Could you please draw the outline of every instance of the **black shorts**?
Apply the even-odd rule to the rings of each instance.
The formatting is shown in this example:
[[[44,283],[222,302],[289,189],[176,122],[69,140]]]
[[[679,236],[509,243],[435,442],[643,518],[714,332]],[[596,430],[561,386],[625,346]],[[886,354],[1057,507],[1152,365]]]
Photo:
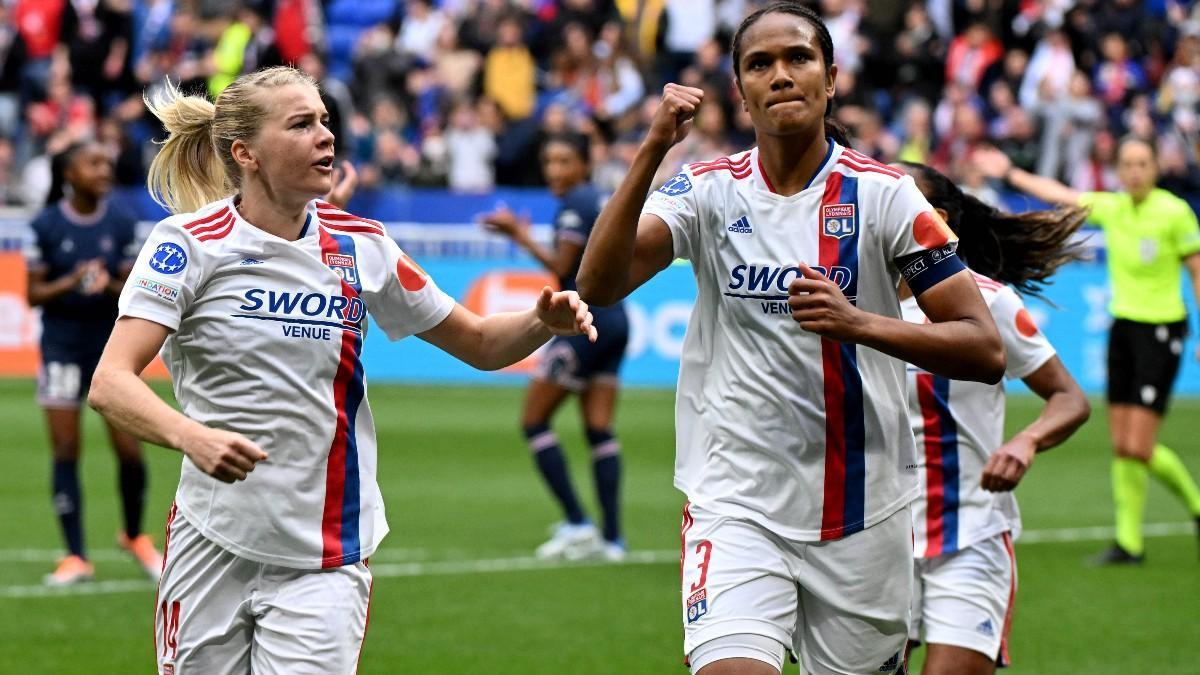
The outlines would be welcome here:
[[[554,383],[577,394],[593,381],[616,382],[627,344],[629,330],[628,319],[623,307],[593,309],[594,324],[598,331],[597,342],[591,343],[585,334],[568,337],[557,336],[550,341],[541,356],[536,378]]]
[[[1187,320],[1164,324],[1149,324],[1116,318],[1111,328],[1107,361],[1108,371],[1108,402],[1114,404],[1128,404],[1149,408],[1161,415],[1165,413],[1179,368],[1187,334]]]

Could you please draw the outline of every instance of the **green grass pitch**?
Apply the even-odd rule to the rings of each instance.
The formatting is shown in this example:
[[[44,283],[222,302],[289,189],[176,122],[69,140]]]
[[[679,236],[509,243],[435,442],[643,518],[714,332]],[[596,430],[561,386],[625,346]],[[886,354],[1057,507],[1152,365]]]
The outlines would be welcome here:
[[[637,563],[531,569],[527,559],[556,515],[533,471],[516,426],[521,392],[515,389],[372,386],[371,397],[380,439],[380,474],[392,532],[371,563],[377,571],[369,629],[361,664],[361,673],[682,674],[677,560],[679,513],[683,497],[672,488],[672,394],[658,391],[625,392],[616,424],[624,449],[626,534]],[[1141,569],[1089,569],[1083,559],[1103,547],[1105,534],[1086,529],[1110,525],[1109,458],[1103,408],[1070,443],[1041,456],[1019,493],[1027,529],[1042,541],[1017,544],[1020,584],[1012,646],[1013,674],[1200,673],[1200,561],[1184,510],[1157,485],[1152,486],[1146,519],[1172,534],[1148,538],[1148,563]],[[119,521],[114,462],[95,414],[88,412],[84,463],[86,534],[99,576],[88,594],[44,595],[38,585],[61,547],[48,495],[50,453],[30,382],[0,380],[0,543],[0,673],[152,673],[151,630],[154,590],[113,544]],[[174,452],[147,447],[151,467],[147,527],[159,542],[181,460]],[[1162,435],[1200,475],[1200,401],[1178,401]],[[579,489],[596,512],[576,409],[567,407],[556,421]],[[1035,399],[1015,398],[1010,402],[1009,429],[1026,422],[1038,411]]]

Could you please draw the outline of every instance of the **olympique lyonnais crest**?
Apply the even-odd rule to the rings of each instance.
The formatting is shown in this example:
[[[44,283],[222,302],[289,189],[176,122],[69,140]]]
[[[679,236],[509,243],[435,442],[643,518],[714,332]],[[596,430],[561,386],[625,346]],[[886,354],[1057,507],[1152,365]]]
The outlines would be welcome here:
[[[821,215],[822,225],[822,233],[826,236],[833,237],[838,239],[855,234],[857,229],[856,209],[854,204],[833,204],[823,206]]]
[[[358,283],[355,261],[354,257],[350,255],[334,253],[326,253],[324,257],[325,264],[347,283],[352,285]]]
[[[707,613],[707,598],[706,589],[702,588],[688,598],[686,613],[687,613],[687,620],[689,624],[694,622]]]

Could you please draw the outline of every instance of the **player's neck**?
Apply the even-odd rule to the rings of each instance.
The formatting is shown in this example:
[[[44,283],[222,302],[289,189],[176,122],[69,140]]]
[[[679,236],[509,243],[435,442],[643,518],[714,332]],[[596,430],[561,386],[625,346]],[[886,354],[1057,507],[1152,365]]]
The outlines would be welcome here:
[[[236,208],[243,219],[265,232],[289,241],[297,241],[306,221],[308,201],[282,204],[282,200],[275,199],[262,188],[247,183],[236,200]]]
[[[798,135],[790,136],[771,136],[759,133],[758,140],[759,161],[770,183],[778,194],[788,196],[798,193],[809,185],[828,154],[830,141],[820,133],[814,138],[806,138]]]
[[[68,203],[73,211],[80,215],[90,215],[96,212],[99,207],[100,199],[77,191],[72,193]]]

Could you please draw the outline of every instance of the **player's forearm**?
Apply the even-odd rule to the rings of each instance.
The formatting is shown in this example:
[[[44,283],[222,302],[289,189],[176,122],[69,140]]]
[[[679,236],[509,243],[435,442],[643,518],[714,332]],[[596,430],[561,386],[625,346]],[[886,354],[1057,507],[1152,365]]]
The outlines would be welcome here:
[[[1051,395],[1038,418],[1019,433],[1030,438],[1039,452],[1049,449],[1061,444],[1075,432],[1090,417],[1090,405],[1082,392],[1077,389],[1073,391],[1058,391]]]
[[[1066,206],[1078,206],[1080,193],[1056,180],[1025,171],[1014,167],[1009,170],[1005,177],[1008,183],[1017,189],[1049,203]]]
[[[620,186],[606,204],[596,221],[584,252],[577,277],[577,285],[580,296],[589,303],[601,306],[611,305],[625,297],[630,291],[630,275],[634,258],[639,218],[656,171],[669,148],[645,142],[640,148],[630,169]]]
[[[494,314],[480,319],[478,331],[478,346],[469,364],[482,370],[496,370],[512,365],[527,357],[549,340],[552,334],[546,326],[538,317],[535,308],[525,311]]]
[[[95,372],[88,395],[88,404],[116,427],[142,440],[168,448],[180,449],[187,433],[200,424],[165,403],[139,376],[131,372],[101,366]]]
[[[553,252],[543,246],[534,239],[527,229],[519,237],[515,239],[516,243],[523,248],[543,266],[548,271],[557,277],[562,276],[566,272],[558,270],[557,260]]]
[[[30,306],[38,306],[46,304],[63,295],[67,294],[77,286],[78,281],[69,275],[52,281],[31,281],[27,288],[27,301]]]
[[[995,327],[970,317],[928,324],[917,324],[864,312],[865,319],[859,338],[854,341],[935,374],[953,379],[995,383],[1003,377],[1005,362],[1004,348]]]

